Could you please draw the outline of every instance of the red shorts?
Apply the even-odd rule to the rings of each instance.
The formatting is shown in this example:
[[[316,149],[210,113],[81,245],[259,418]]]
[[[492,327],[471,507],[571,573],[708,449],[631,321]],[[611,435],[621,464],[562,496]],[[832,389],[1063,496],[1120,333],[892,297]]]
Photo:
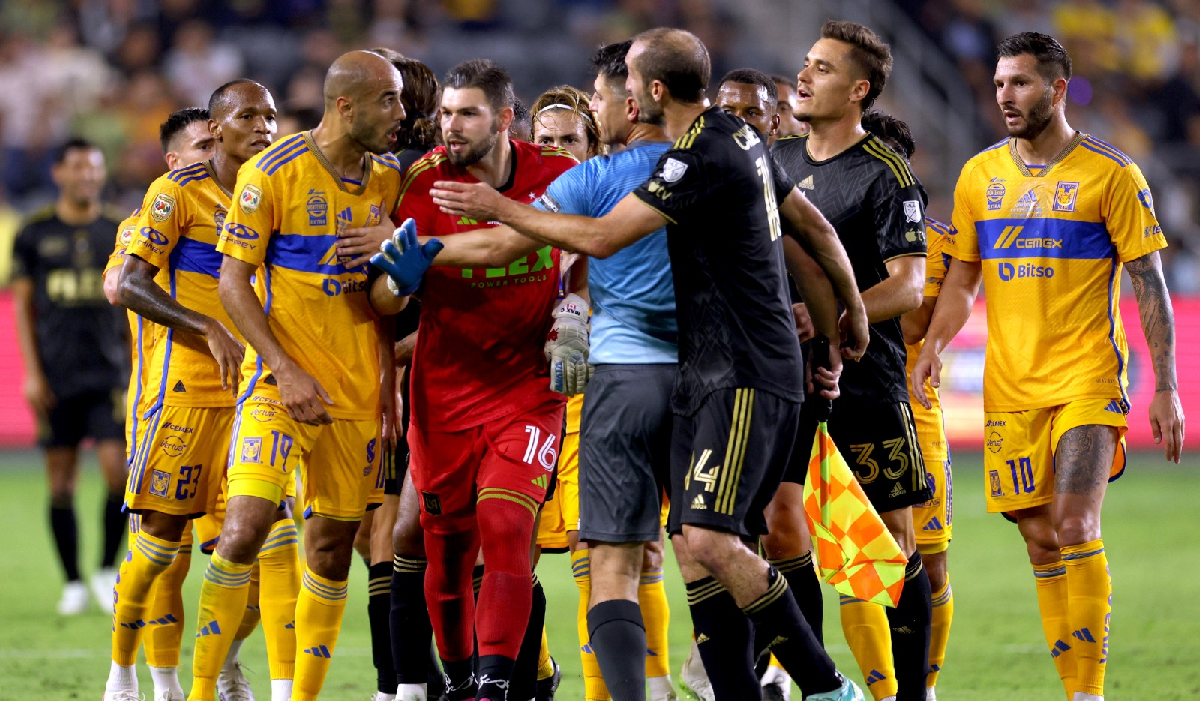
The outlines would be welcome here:
[[[420,494],[421,526],[432,533],[450,534],[470,530],[474,527],[476,505],[479,501],[494,498],[503,499],[527,508],[534,519],[544,499],[557,461],[563,418],[563,404],[555,402],[513,414],[473,428],[454,432],[426,431],[411,423],[407,436],[410,449],[410,469],[415,487]]]

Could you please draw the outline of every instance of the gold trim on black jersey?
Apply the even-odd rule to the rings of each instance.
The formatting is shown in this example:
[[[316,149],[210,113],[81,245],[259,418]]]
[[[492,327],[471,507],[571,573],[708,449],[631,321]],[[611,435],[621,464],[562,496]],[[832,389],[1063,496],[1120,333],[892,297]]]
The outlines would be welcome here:
[[[674,144],[672,148],[677,149],[686,149],[691,148],[696,138],[705,127],[705,118],[702,113],[685,134],[678,139]]]
[[[902,188],[906,188],[914,185],[916,181],[904,159],[876,137],[872,136],[862,143],[864,151],[882,161],[889,166]]]
[[[1083,133],[1076,131],[1075,135],[1069,143],[1036,174],[1032,173],[1019,155],[1017,149],[1017,139],[1010,139],[1009,144],[1009,153],[1017,169],[1024,177],[1035,178],[1044,177],[1056,165],[1066,158],[1086,137]]]

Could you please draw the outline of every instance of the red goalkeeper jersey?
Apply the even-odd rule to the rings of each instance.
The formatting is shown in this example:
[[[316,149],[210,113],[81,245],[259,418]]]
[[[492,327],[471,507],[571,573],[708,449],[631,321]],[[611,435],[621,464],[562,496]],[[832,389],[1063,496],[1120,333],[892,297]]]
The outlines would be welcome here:
[[[429,268],[419,293],[422,311],[411,377],[410,395],[413,424],[425,430],[454,432],[477,426],[511,413],[564,398],[550,390],[543,349],[559,287],[559,250],[547,246],[502,268],[479,269]],[[441,145],[411,166],[402,183],[394,221],[414,218],[420,235],[445,238],[453,234],[496,225],[444,214],[433,202],[429,192],[436,180],[479,182],[465,169],[451,165]],[[541,195],[556,177],[577,164],[567,152],[511,140],[514,162],[509,181],[498,190],[511,199],[528,204]]]

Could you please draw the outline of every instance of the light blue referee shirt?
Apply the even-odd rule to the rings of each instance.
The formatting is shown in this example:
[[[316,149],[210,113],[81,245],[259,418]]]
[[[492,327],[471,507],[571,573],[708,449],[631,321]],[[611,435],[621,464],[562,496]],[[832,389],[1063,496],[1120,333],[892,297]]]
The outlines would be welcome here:
[[[678,335],[673,284],[665,227],[605,259],[590,258],[588,279],[592,305],[590,362],[594,364],[643,364],[676,363]],[[661,155],[672,147],[670,142],[637,141],[616,155],[594,157],[561,174],[533,204],[541,210],[594,217],[606,215],[622,199],[650,177]]]

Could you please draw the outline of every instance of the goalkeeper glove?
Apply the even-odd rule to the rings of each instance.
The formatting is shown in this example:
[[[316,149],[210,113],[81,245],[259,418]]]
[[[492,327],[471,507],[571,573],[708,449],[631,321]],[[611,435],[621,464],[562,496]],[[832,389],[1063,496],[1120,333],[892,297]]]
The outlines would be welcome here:
[[[551,390],[570,397],[583,392],[592,373],[592,367],[588,364],[589,346],[588,318],[590,311],[589,304],[576,294],[569,294],[560,301],[552,316],[554,320],[544,347],[545,357],[549,363]]]
[[[442,250],[443,244],[437,239],[432,239],[422,245],[418,243],[415,221],[410,218],[394,231],[392,238],[381,243],[381,252],[371,256],[370,263],[388,274],[388,288],[397,296],[411,295],[416,292],[425,273],[438,253]]]

